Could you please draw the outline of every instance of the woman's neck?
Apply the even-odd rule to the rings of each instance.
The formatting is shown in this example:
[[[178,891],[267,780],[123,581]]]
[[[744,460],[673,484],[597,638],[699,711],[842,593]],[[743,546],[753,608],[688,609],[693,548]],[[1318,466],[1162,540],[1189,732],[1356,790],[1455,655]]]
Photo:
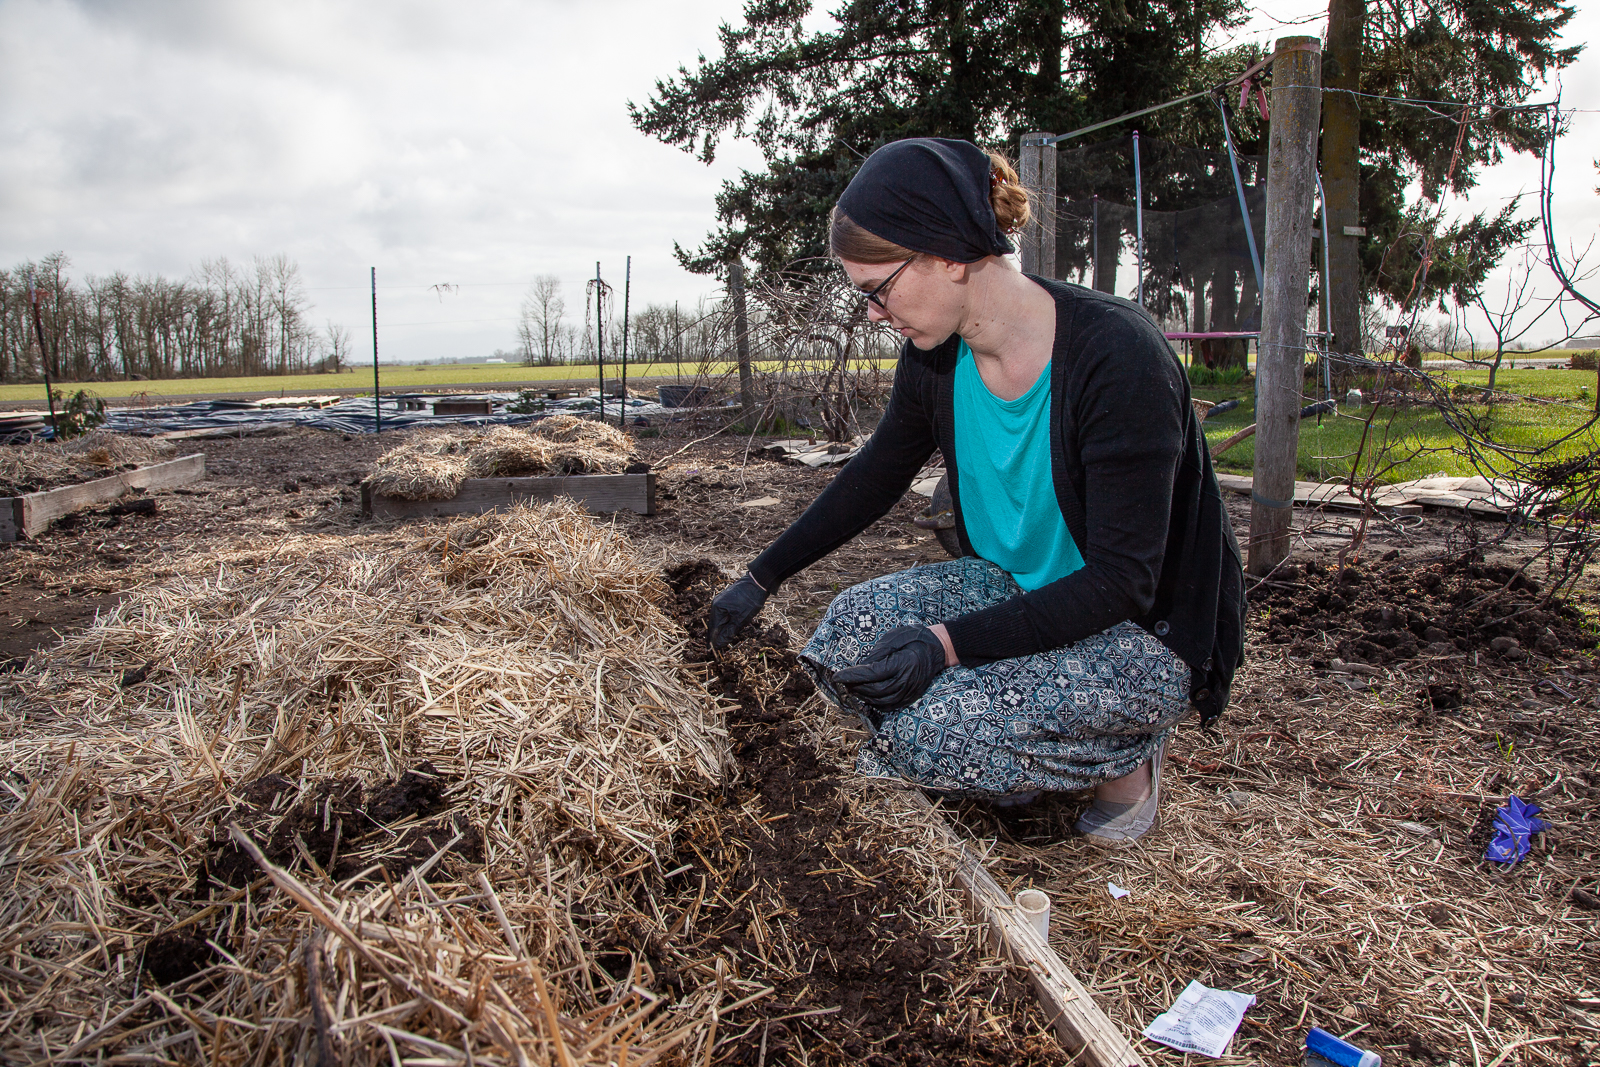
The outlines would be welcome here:
[[[991,392],[1003,399],[1015,399],[1030,389],[1050,361],[1055,339],[1055,300],[1044,288],[1001,261],[986,261],[969,276],[967,316],[958,331],[973,353],[981,376]]]

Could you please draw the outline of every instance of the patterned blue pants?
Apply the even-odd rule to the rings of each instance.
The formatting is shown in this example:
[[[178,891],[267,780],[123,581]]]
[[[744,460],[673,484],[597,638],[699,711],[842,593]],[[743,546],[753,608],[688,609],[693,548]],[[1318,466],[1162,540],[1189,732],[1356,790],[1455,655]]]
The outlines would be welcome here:
[[[960,796],[1002,796],[1028,792],[1080,790],[1133,772],[1152,755],[1157,743],[1189,712],[1190,668],[1158,640],[1131,622],[1126,622],[1062,648],[973,667],[959,665],[944,670],[922,696],[904,708],[878,715],[851,706],[874,732],[858,753],[856,768],[861,775],[909,780],[926,788]],[[800,657],[825,694],[844,707],[830,680],[834,672],[858,662],[884,633],[901,624],[932,625],[1006,600],[1022,592],[1008,573],[985,560],[970,557],[913,568],[858,584],[837,596]]]

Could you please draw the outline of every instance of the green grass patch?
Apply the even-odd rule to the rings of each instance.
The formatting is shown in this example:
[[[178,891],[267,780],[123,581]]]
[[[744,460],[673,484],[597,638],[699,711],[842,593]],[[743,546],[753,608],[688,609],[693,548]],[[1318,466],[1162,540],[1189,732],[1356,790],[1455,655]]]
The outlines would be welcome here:
[[[1459,449],[1459,439],[1436,409],[1421,407],[1409,409],[1379,409],[1365,455],[1387,452],[1391,462],[1406,459],[1381,479],[1387,482],[1405,481],[1438,473],[1469,477],[1477,472]],[[1296,478],[1315,482],[1348,477],[1371,407],[1363,407],[1301,421]],[[1501,443],[1517,447],[1537,447],[1580,427],[1592,414],[1586,405],[1510,402],[1493,405],[1492,436]],[[1238,430],[1255,421],[1254,401],[1250,393],[1222,388],[1195,389],[1199,398],[1217,401],[1240,395],[1240,407],[1203,423],[1208,443],[1214,448]],[[1217,469],[1234,473],[1251,473],[1255,439],[1251,437],[1217,458]],[[1552,460],[1600,448],[1600,436],[1592,427],[1548,456]],[[1467,409],[1482,415],[1490,409],[1474,403]]]
[[[1548,398],[1593,401],[1596,389],[1596,373],[1592,371],[1577,371],[1565,369],[1502,369],[1495,378],[1496,391],[1518,395]],[[1444,371],[1444,376],[1455,383],[1482,388],[1487,385],[1489,374],[1487,369],[1463,368]]]
[[[371,368],[328,374],[74,383],[55,382],[56,389],[84,389],[103,398],[158,397],[200,394],[240,394],[263,393],[294,395],[326,393],[343,389],[369,389],[372,381]],[[545,381],[598,382],[595,365],[569,365],[534,367],[512,364],[467,364],[432,366],[403,365],[381,368],[380,381],[384,391],[417,391],[459,387],[487,389],[495,385]],[[699,365],[667,363],[628,364],[629,378],[681,376],[692,381],[701,371]],[[43,384],[0,385],[0,403],[45,400]],[[713,363],[704,372],[713,379],[736,371],[736,363]],[[606,378],[609,383],[620,378],[620,364],[606,363]],[[754,365],[763,371],[777,368],[776,362],[759,362]],[[886,370],[893,367],[894,359],[879,361]]]
[[[1192,387],[1204,387],[1219,386],[1236,388],[1243,384],[1248,375],[1246,368],[1241,366],[1233,366],[1221,368],[1208,368],[1202,365],[1190,364],[1187,369]]]

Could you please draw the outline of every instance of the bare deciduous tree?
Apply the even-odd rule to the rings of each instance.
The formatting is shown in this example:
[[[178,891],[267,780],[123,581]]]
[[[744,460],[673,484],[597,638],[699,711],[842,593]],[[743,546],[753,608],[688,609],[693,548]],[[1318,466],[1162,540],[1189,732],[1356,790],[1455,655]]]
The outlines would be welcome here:
[[[326,337],[327,353],[325,364],[330,373],[340,373],[352,360],[352,342],[348,331],[341,325],[336,324],[329,320],[326,325]]]
[[[564,335],[562,327],[565,311],[560,279],[554,275],[541,275],[534,281],[522,303],[518,330],[519,342],[524,363],[530,365],[552,365],[561,361]]]
[[[1472,361],[1489,365],[1489,375],[1484,394],[1485,401],[1492,401],[1497,376],[1507,352],[1526,348],[1526,343],[1536,329],[1545,334],[1556,331],[1558,335],[1550,340],[1551,347],[1558,346],[1577,336],[1596,318],[1561,291],[1552,296],[1541,296],[1536,293],[1536,278],[1546,274],[1544,260],[1537,249],[1525,247],[1520,263],[1511,270],[1503,296],[1495,301],[1481,289],[1472,295],[1472,304],[1484,317],[1493,345],[1480,348],[1471,330],[1463,330],[1470,344],[1469,355]],[[1576,281],[1585,280],[1594,273],[1592,269],[1580,274]],[[1574,268],[1581,271],[1583,256],[1579,256]]]

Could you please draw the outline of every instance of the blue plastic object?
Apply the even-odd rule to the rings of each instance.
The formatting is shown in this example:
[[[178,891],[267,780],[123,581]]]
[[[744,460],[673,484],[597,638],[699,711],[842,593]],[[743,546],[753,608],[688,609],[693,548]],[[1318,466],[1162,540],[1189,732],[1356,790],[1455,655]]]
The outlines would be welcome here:
[[[1512,794],[1497,812],[1494,821],[1495,833],[1485,853],[1485,858],[1498,863],[1513,864],[1527,856],[1530,850],[1529,836],[1549,830],[1549,823],[1536,817],[1542,809],[1536,805],[1527,803]]]
[[[1309,1067],[1321,1067],[1325,1064],[1334,1067],[1380,1067],[1382,1058],[1379,1054],[1359,1048],[1320,1028],[1312,1027],[1306,1037],[1306,1062]]]

